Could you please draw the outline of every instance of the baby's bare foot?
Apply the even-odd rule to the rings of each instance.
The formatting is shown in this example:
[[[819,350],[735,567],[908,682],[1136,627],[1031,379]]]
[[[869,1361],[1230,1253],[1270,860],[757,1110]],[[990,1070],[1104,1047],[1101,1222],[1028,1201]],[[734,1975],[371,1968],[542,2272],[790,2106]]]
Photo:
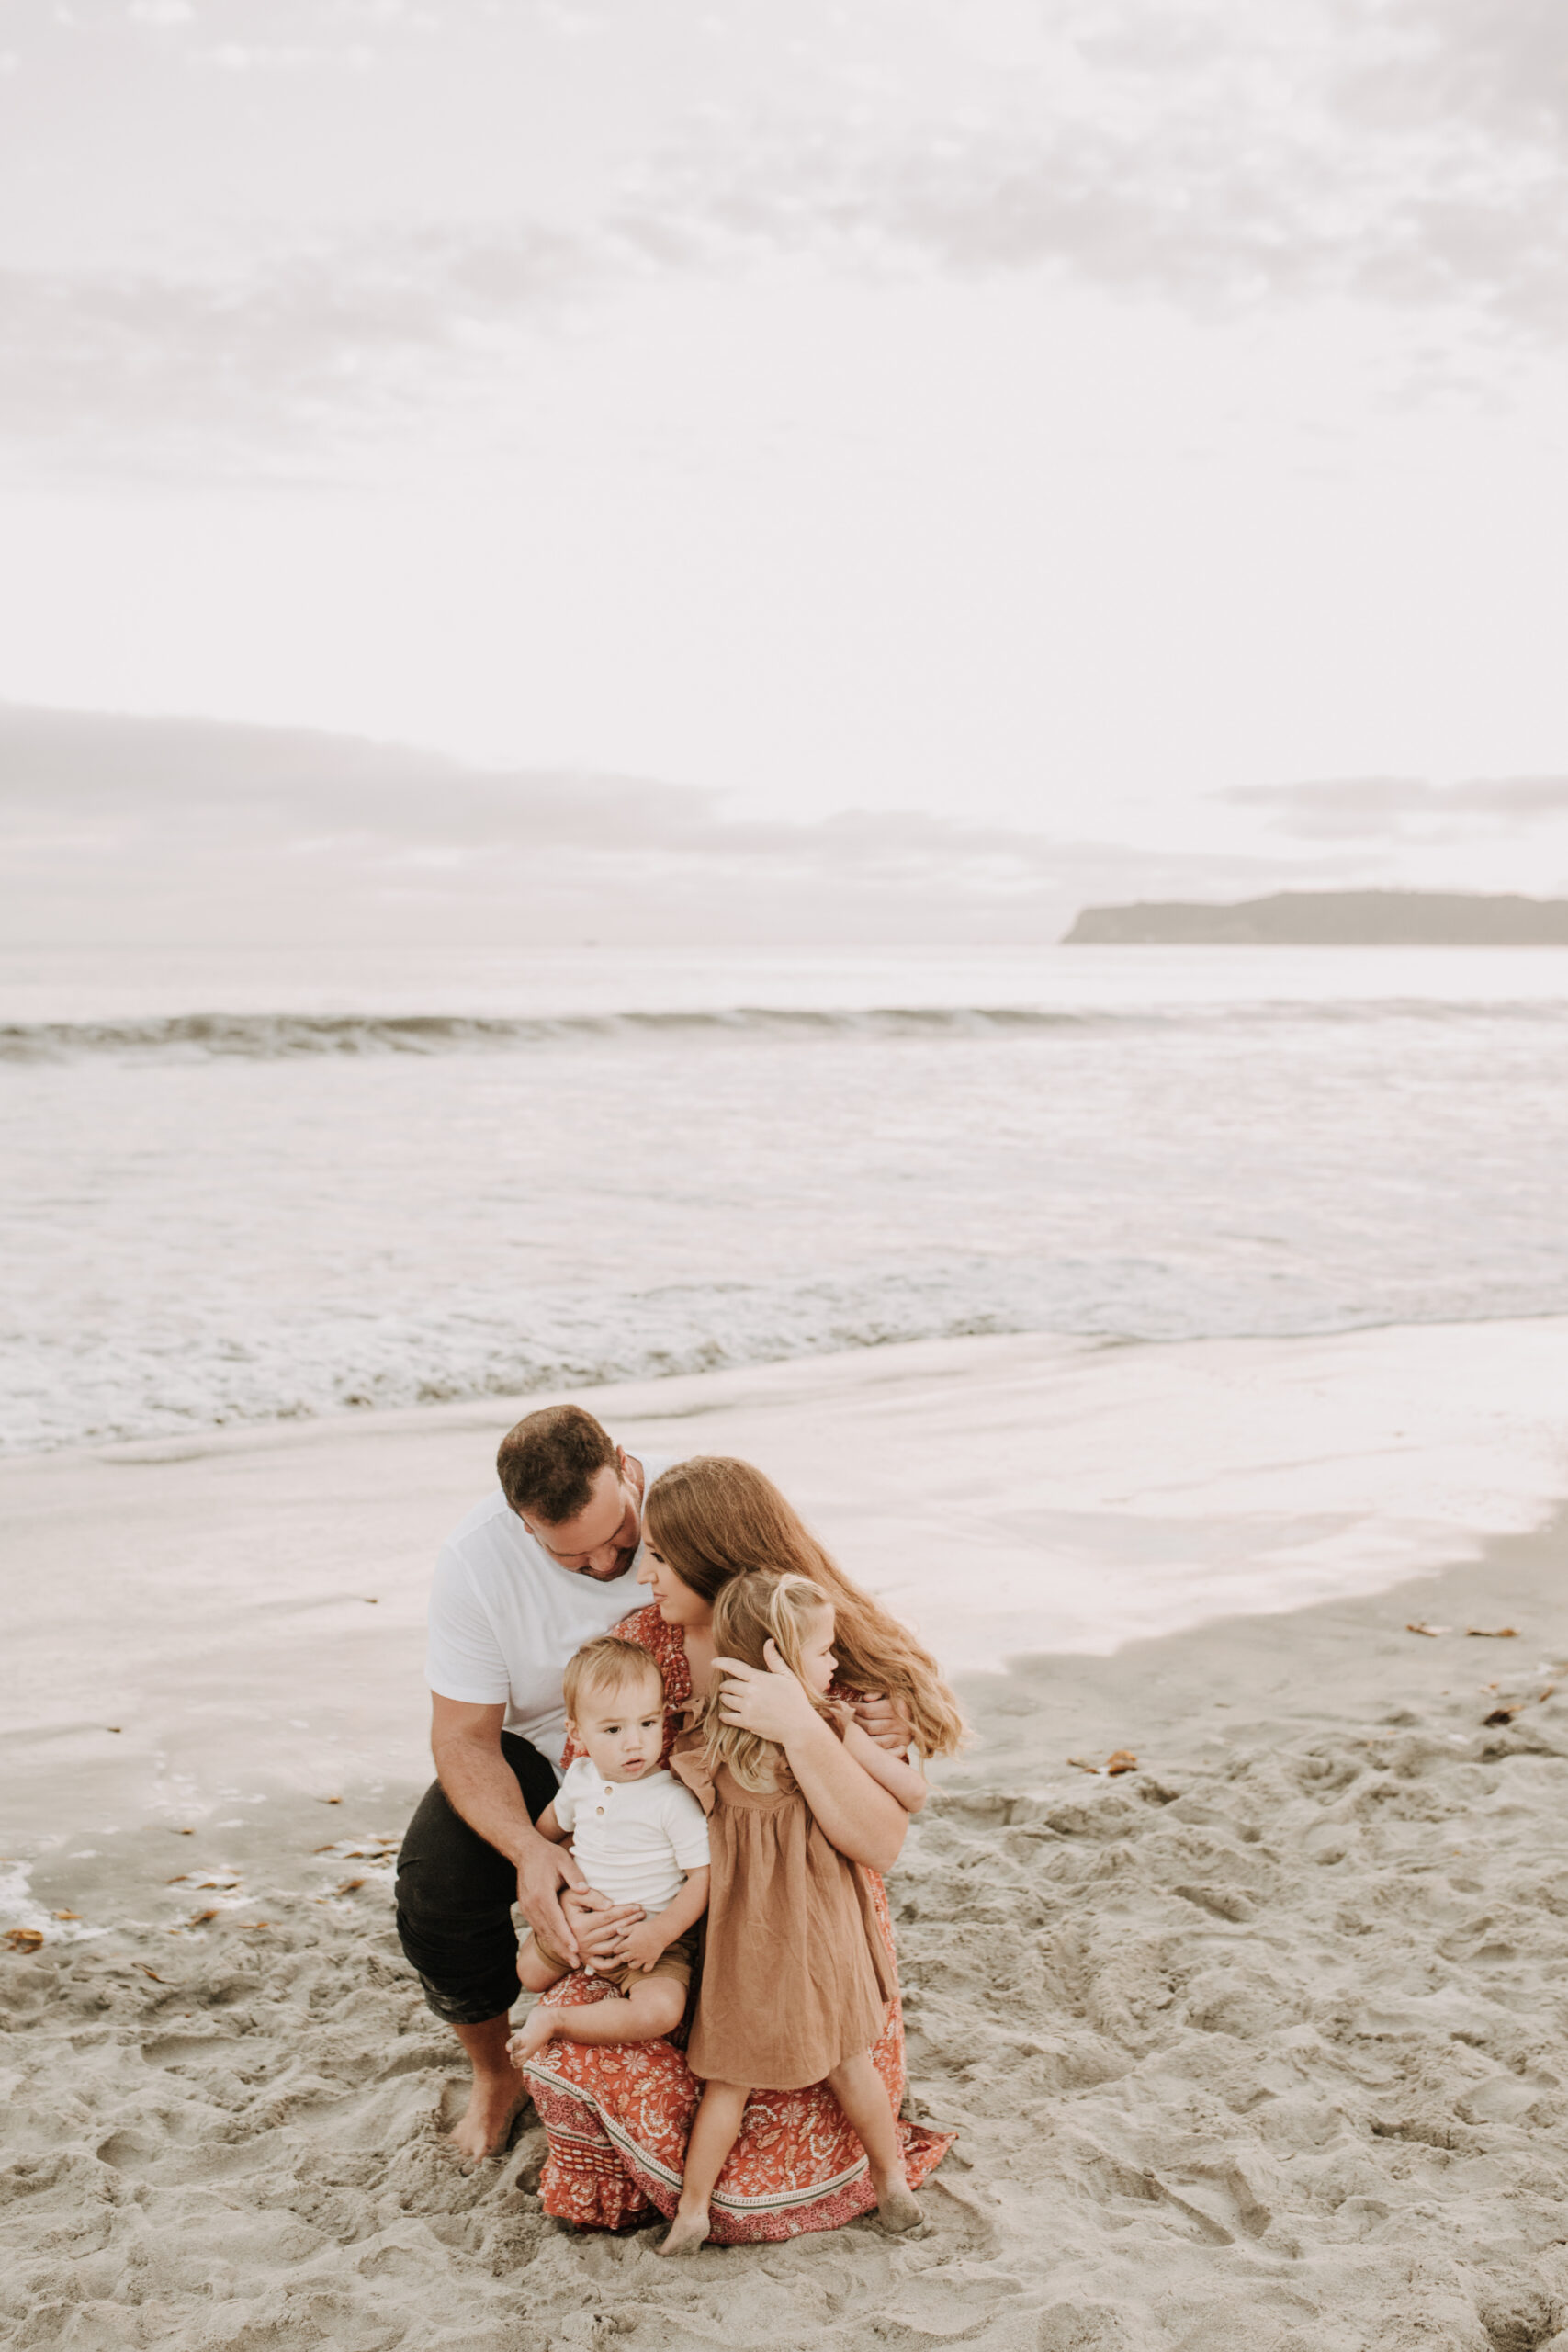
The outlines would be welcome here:
[[[709,2238],[711,2222],[708,2211],[683,2213],[679,2208],[671,2227],[656,2252],[661,2256],[675,2256],[694,2254]]]
[[[876,2223],[879,2228],[888,2233],[904,2233],[923,2229],[923,2217],[917,2199],[900,2173],[877,2185]]]

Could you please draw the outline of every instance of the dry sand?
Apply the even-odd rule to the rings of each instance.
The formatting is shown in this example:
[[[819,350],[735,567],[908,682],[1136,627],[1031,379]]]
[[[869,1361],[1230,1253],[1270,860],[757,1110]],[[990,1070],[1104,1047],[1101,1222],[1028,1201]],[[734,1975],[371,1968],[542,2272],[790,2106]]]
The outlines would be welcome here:
[[[1358,2346],[1568,2347],[1568,1695],[1540,1697],[1568,1655],[1568,1526],[1446,1544],[1457,1566],[1282,1614],[1230,1616],[1100,1655],[1059,1652],[962,1679],[981,1737],[915,1826],[894,1883],[918,2109],[960,2129],[960,2143],[925,2195],[930,2233],[901,2246],[861,2227],[783,2246],[706,2251],[672,2278],[644,2232],[615,2242],[556,2231],[535,2196],[541,2135],[527,2121],[503,2159],[463,2174],[438,2140],[458,2085],[452,2042],[424,2013],[389,1932],[389,1847],[419,1774],[412,1561],[473,1490],[445,1491],[482,1424],[468,1408],[422,1424],[186,1449],[187,1460],[20,1464],[0,1476],[0,1505],[39,1564],[78,1557],[94,1601],[77,1657],[122,1662],[120,1731],[68,1711],[51,1658],[69,1638],[63,1596],[30,1588],[18,1614],[30,1724],[6,1742],[8,1806],[22,1830],[7,1917],[45,1933],[39,1951],[0,1954],[6,2102],[0,2160],[0,2344],[204,2346],[627,2347],[976,2345],[996,2352],[1338,2352]],[[287,1530],[288,1576],[243,1602],[243,1531],[254,1520]],[[1067,1766],[1126,1746],[1140,1769],[1111,1781]],[[1495,1480],[1493,1519],[1530,1499],[1534,1472]],[[157,1640],[161,1568],[189,1609]],[[382,1542],[374,1580],[347,1541],[349,1522]],[[984,1342],[956,1367],[967,1393],[985,1379]],[[123,1784],[92,1741],[124,1747]]]

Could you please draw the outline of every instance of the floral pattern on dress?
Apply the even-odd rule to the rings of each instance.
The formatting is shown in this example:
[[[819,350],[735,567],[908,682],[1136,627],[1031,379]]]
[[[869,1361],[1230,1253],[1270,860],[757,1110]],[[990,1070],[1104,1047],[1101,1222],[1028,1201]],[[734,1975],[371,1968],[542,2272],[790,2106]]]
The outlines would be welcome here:
[[[656,2210],[670,2217],[678,2200],[687,2138],[701,2086],[671,2041],[594,2046],[556,2040],[527,2068],[530,2087],[550,2146],[539,2189],[546,2211],[580,2226],[615,2229],[633,2225]],[[825,2083],[803,2090],[754,2092],[711,2203],[715,2244],[771,2240],[840,2227],[872,2209],[875,2201],[863,2146]],[[667,1716],[663,1764],[693,1694],[682,1634],[650,1606],[616,1624],[614,1632],[649,1650],[665,1677]],[[907,2079],[901,2005],[896,1992],[872,2055],[896,2112],[903,2101]],[[919,2187],[945,2155],[953,2137],[901,2120],[898,2127],[909,2185]],[[563,1979],[543,1997],[570,2006],[605,1997],[609,1988],[582,1972]],[[893,1927],[882,1879],[866,1869],[879,1932],[896,1973]]]

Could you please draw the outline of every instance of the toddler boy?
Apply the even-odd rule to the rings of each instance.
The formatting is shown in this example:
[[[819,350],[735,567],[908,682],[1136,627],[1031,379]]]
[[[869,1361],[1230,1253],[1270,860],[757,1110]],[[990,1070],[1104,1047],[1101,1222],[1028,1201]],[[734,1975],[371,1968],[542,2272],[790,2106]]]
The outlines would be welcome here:
[[[592,1888],[615,1904],[640,1904],[647,1916],[628,1932],[624,1961],[597,1973],[617,1987],[617,1997],[570,2007],[537,2004],[507,2046],[513,2064],[520,2068],[557,2036],[584,2043],[626,2043],[654,2040],[674,2030],[684,2012],[694,1961],[692,1931],[707,1905],[709,1851],[706,1820],[695,1798],[659,1764],[664,1736],[664,1690],[660,1669],[645,1649],[611,1634],[586,1643],[569,1661],[562,1681],[569,1735],[588,1752],[570,1765],[554,1801],[535,1825],[553,1843],[571,1836],[574,1856]],[[519,1953],[518,1973],[525,1987],[541,1993],[569,1973],[569,1962],[532,1932]]]

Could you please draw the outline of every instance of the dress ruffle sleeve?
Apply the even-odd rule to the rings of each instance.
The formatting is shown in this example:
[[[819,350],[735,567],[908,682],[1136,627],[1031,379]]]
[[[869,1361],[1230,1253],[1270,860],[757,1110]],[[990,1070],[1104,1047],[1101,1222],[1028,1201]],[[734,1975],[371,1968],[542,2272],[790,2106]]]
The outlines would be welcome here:
[[[669,1770],[696,1798],[705,1815],[711,1815],[715,1808],[716,1797],[713,1770],[705,1755],[701,1734],[694,1730],[685,1730],[678,1735],[669,1758]]]

